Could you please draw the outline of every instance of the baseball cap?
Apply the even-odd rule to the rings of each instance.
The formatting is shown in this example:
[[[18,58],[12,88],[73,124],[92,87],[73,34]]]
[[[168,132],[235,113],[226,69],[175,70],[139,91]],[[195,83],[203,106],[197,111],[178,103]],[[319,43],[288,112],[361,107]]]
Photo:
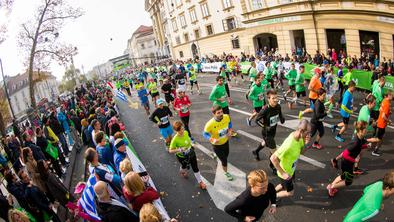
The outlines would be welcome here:
[[[160,98],[156,101],[157,105],[160,105],[164,103],[165,102],[164,99]]]

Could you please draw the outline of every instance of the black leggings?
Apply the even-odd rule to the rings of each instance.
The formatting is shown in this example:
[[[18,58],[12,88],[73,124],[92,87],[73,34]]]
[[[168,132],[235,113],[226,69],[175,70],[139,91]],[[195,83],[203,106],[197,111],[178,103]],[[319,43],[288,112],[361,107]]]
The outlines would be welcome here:
[[[190,138],[191,137],[192,137],[189,127],[189,120],[190,116],[186,116],[184,117],[180,117],[181,120],[184,126],[186,131],[188,132]]]
[[[221,145],[213,145],[213,149],[215,153],[221,162],[221,163],[223,167],[227,167],[227,160],[229,153],[229,143],[227,140],[227,142]]]
[[[200,172],[198,167],[196,155],[193,148],[191,148],[190,152],[186,155],[183,157],[181,157],[177,156],[178,161],[181,163],[181,168],[184,169],[189,169],[191,165],[191,167],[194,173]]]
[[[228,97],[230,97],[230,92],[229,88],[228,83],[225,83],[225,89]]]

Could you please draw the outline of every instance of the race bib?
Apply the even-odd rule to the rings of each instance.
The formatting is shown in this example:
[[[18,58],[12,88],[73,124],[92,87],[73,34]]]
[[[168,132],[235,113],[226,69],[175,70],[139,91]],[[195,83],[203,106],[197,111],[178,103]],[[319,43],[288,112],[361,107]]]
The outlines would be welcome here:
[[[181,109],[182,114],[183,113],[187,113],[189,110],[187,106],[182,106]]]
[[[167,124],[169,122],[168,117],[169,116],[164,116],[166,117],[162,117],[160,120],[162,124]]]
[[[258,98],[260,101],[263,100],[264,96],[263,92],[262,94],[261,92],[259,95],[258,93]]]
[[[219,130],[219,134],[218,132],[219,138],[223,138],[226,137],[226,136],[228,132],[228,128],[224,128],[224,129]]]
[[[276,115],[271,117],[270,118],[270,127],[277,125],[277,124],[279,121],[279,114]]]

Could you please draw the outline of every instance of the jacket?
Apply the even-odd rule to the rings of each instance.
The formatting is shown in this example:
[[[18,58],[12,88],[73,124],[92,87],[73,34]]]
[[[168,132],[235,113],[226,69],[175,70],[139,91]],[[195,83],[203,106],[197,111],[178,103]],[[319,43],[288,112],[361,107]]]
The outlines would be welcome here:
[[[60,135],[59,134],[64,132],[64,130],[62,126],[59,122],[57,118],[52,114],[49,119],[49,125],[53,131],[56,135]]]
[[[111,199],[111,202],[101,202],[96,199],[95,202],[97,212],[103,222],[121,221],[134,222],[139,222],[139,218],[129,209],[125,205],[120,202],[113,199]]]
[[[70,127],[69,126],[67,117],[64,112],[59,112],[57,115],[57,117],[62,126],[64,130],[64,131],[68,132],[66,131],[70,131]]]
[[[40,147],[35,144],[34,143],[30,141],[26,141],[25,143],[25,147],[29,147],[32,150],[34,159],[37,161],[42,160],[46,160],[45,156]]]
[[[53,198],[59,202],[62,206],[65,206],[69,201],[74,202],[74,198],[70,193],[68,190],[60,180],[53,173],[49,172],[48,176],[44,182],[49,193],[51,194]]]

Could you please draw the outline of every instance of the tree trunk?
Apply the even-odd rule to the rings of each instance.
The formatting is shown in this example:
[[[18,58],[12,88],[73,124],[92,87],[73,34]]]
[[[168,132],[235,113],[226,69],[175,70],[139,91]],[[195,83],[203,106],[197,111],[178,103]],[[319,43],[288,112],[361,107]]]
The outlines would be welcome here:
[[[29,76],[29,89],[31,104],[32,108],[35,109],[36,107],[36,103],[34,91],[33,71],[34,57],[34,53],[31,53],[29,64],[29,68],[28,72]],[[35,43],[33,43],[32,52],[36,51],[35,50]]]
[[[6,134],[6,129],[5,129],[6,127],[4,121],[2,112],[0,112],[0,133],[3,138],[5,138]]]

